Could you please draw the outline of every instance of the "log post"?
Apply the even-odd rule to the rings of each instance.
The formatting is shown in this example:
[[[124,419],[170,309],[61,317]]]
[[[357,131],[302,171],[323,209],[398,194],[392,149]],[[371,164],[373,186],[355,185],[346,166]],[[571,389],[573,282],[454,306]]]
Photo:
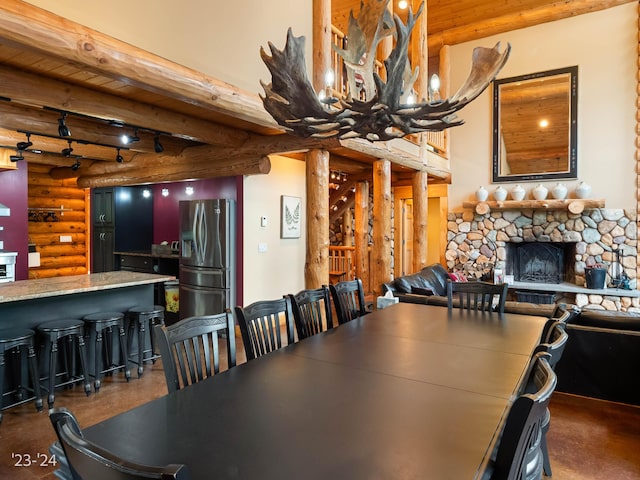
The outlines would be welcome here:
[[[417,272],[427,265],[428,245],[428,230],[427,226],[428,212],[428,176],[426,172],[418,171],[413,174],[412,192],[413,204],[413,271]]]
[[[353,214],[352,209],[347,209],[344,213],[342,219],[342,246],[353,246],[353,239],[354,241],[352,224],[353,220]]]
[[[324,284],[329,284],[329,206],[328,194],[329,170],[329,152],[322,150],[311,150],[306,155],[306,237],[305,288],[310,289],[320,288]]]
[[[331,61],[331,55],[332,51],[331,44],[331,0],[313,0],[313,74],[312,83],[317,93],[325,87],[325,74],[332,68]]]
[[[381,285],[391,279],[391,165],[389,160],[376,160],[373,165],[373,236],[371,284],[372,291],[376,296],[381,294]]]
[[[354,234],[355,256],[355,271],[358,278],[362,279],[365,291],[369,292],[370,279],[369,264],[368,260],[369,256],[368,252],[369,236],[369,181],[362,180],[357,182],[356,186],[354,206]]]

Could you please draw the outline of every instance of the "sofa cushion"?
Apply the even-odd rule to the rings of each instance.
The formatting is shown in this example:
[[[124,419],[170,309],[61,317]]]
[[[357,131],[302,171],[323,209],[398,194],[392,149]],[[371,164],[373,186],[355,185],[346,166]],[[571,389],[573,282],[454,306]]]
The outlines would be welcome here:
[[[407,275],[400,277],[396,278],[393,283],[397,291],[401,293],[412,293],[412,287],[423,288],[430,288],[430,285],[426,278],[419,273],[415,274]]]
[[[449,275],[446,269],[440,264],[434,264],[424,268],[420,271],[420,275],[426,278],[435,295],[442,295],[446,296],[447,292],[447,282],[449,278]]]
[[[640,315],[627,312],[612,311],[589,309],[583,309],[581,313],[574,319],[570,322],[576,325],[632,331],[640,331]]]

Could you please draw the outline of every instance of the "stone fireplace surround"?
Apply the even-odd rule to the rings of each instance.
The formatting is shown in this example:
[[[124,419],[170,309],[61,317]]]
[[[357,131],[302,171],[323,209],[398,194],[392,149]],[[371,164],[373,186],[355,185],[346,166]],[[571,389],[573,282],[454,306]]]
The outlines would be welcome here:
[[[576,296],[569,299],[578,306],[599,309],[640,312],[640,299],[637,294],[637,240],[636,211],[596,208],[574,214],[564,210],[534,210],[528,209],[495,211],[482,215],[470,211],[450,212],[448,216],[447,248],[445,254],[448,270],[453,271],[463,271],[477,278],[497,264],[504,268],[507,260],[507,243],[537,242],[575,243],[575,262],[573,266],[573,288],[563,289],[559,285],[557,291],[573,292]],[[585,288],[584,266],[598,262],[605,262],[611,265],[616,261],[616,251],[619,247],[623,252],[622,266],[630,280],[631,290],[628,296],[621,290],[591,293]],[[544,290],[549,290],[549,283]]]

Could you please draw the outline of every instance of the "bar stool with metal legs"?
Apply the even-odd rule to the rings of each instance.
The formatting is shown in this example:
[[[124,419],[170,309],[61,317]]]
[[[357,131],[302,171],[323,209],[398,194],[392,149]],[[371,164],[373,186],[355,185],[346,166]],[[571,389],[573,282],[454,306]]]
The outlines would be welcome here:
[[[132,350],[132,344],[135,332],[137,332],[138,349],[137,358],[134,362],[138,364],[138,377],[142,376],[144,369],[144,361],[150,361],[154,362],[160,355],[156,353],[154,327],[156,325],[164,325],[164,307],[159,305],[148,305],[144,306],[138,306],[130,308],[127,312],[129,326],[128,327],[129,341],[128,345],[130,353]],[[149,330],[150,348],[146,350],[146,331]]]
[[[128,365],[127,345],[124,326],[124,314],[120,312],[100,312],[84,316],[85,330],[90,339],[95,338],[94,347],[94,389],[97,393],[100,388],[102,375],[106,373],[118,370],[123,369],[127,383],[130,379],[130,371]],[[119,363],[114,363],[113,347],[111,343],[114,326],[118,329],[120,353]],[[104,354],[109,363],[102,367],[102,357]]]
[[[62,319],[48,322],[38,325],[37,331],[41,338],[41,346],[45,353],[49,351],[48,374],[47,378],[48,384],[48,407],[52,409],[55,399],[55,388],[73,384],[82,380],[87,397],[92,392],[86,362],[86,352],[84,338],[85,322],[79,319]],[[64,367],[61,373],[66,377],[62,383],[56,383],[58,375],[58,351],[61,346],[63,355]],[[77,372],[76,359],[80,359],[80,372]],[[62,340],[67,341],[60,345]]]
[[[30,329],[16,328],[0,329],[0,423],[2,419],[1,410],[16,406],[31,400],[34,396],[36,410],[40,412],[43,408],[43,403],[40,392],[39,379],[34,343],[35,331]],[[16,401],[3,407],[4,388],[7,354],[11,355],[14,368],[16,373],[14,383],[15,387]],[[23,360],[22,355],[23,351],[27,353],[26,363],[28,364],[29,375],[32,386],[31,388],[23,383],[25,376],[22,372]],[[24,399],[24,393],[29,390],[33,392],[33,397]]]

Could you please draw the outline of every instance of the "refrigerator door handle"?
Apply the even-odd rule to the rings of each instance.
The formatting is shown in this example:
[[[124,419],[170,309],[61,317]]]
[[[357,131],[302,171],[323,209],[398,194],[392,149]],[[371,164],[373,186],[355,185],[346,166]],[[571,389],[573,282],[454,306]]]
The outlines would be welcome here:
[[[201,219],[199,236],[200,240],[200,265],[204,264],[205,260],[205,256],[207,251],[208,241],[208,229],[206,215],[206,211],[205,204],[202,204],[200,212]]]

